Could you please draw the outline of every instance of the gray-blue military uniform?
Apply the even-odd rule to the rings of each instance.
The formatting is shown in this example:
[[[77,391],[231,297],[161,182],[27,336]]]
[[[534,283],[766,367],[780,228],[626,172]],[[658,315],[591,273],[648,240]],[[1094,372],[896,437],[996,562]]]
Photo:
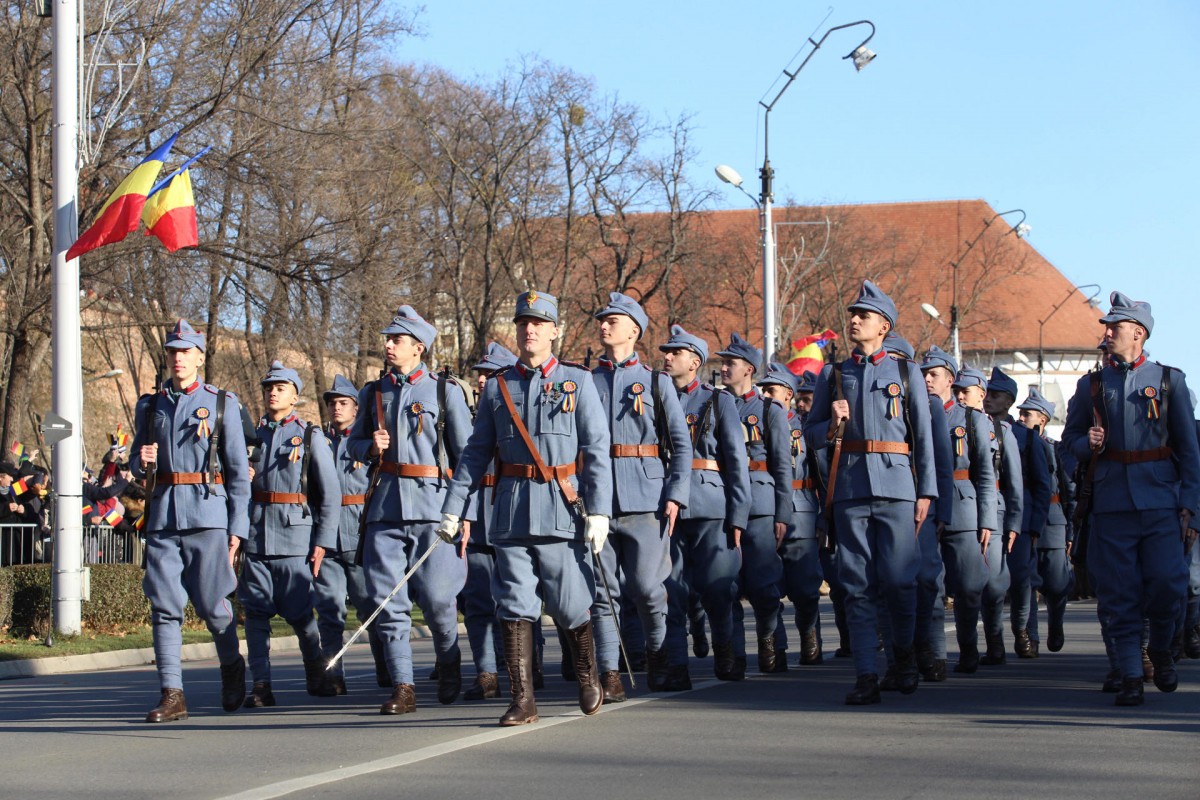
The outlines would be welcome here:
[[[438,698],[444,705],[454,702],[461,688],[461,654],[458,643],[457,596],[465,583],[466,565],[455,547],[437,547],[404,587],[388,600],[388,596],[412,564],[439,541],[436,531],[450,478],[470,433],[470,412],[461,387],[432,373],[423,361],[405,375],[392,368],[381,379],[368,383],[359,394],[359,410],[347,444],[350,456],[362,462],[370,459],[374,432],[382,427],[390,433],[390,445],[381,458],[379,481],[366,508],[367,524],[362,560],[372,603],[384,606],[376,621],[394,688],[393,698],[381,706],[381,713],[394,714],[415,711],[410,633],[413,598],[419,603],[432,633],[439,675]],[[437,330],[406,304],[381,333],[409,335],[431,348]],[[439,395],[444,395],[446,408],[439,406]]]
[[[831,465],[833,520],[839,548],[839,575],[847,591],[846,608],[858,680],[846,701],[851,704],[878,702],[876,611],[874,597],[881,596],[890,615],[895,658],[902,693],[915,691],[919,679],[914,650],[916,583],[920,560],[914,510],[918,498],[936,499],[938,495],[928,399],[920,370],[914,362],[895,360],[882,348],[873,354],[856,351],[836,369],[826,366],[818,380],[805,436],[809,446],[826,452],[833,448],[837,430],[832,421],[832,407],[840,382],[851,412],[843,434],[840,463]],[[859,297],[848,309],[876,312],[894,324],[897,315],[894,303],[870,281],[864,281]]]
[[[332,696],[336,692],[326,677],[317,623],[313,613],[313,578],[309,561],[315,547],[328,551],[336,546],[341,494],[329,444],[318,427],[300,419],[294,413],[278,422],[261,419],[256,434],[262,450],[252,483],[250,530],[237,595],[244,608],[248,662],[255,686],[244,702],[246,707],[274,706],[269,655],[272,617],[278,614],[290,624],[297,636],[304,663],[308,694],[316,696]],[[302,391],[302,383],[296,372],[276,360],[260,384],[290,382]]]
[[[995,665],[1007,663],[1003,637],[1003,608],[1010,584],[1011,574],[1007,563],[1005,538],[1008,532],[1016,532],[1019,539],[1024,515],[1024,480],[1022,470],[1022,454],[1020,444],[1009,421],[992,419],[992,429],[990,436],[997,446],[994,452],[999,483],[998,514],[1002,529],[990,539],[985,557],[987,577],[982,596],[981,612],[987,650],[980,660],[982,665]]]
[[[743,395],[734,397],[742,428],[741,435],[747,452],[751,491],[750,516],[741,542],[742,564],[739,576],[740,595],[747,597],[754,611],[759,671],[766,674],[786,670],[786,658],[781,658],[777,638],[783,569],[775,534],[775,524],[789,525],[793,517],[791,445],[791,431],[786,408],[752,389]],[[762,360],[762,352],[734,332],[728,346],[716,355],[743,359],[759,371]],[[738,673],[744,672],[746,660],[746,641],[740,596],[733,605],[734,645]]]
[[[360,621],[367,619],[375,608],[370,599],[363,570],[355,561],[359,543],[359,527],[370,477],[370,465],[351,456],[346,443],[350,428],[338,430],[331,424],[325,433],[332,455],[341,493],[336,542],[326,553],[319,572],[313,583],[314,605],[316,611],[323,655],[328,659],[335,655],[343,646],[348,597],[356,610]],[[391,684],[376,627],[372,624],[368,629],[368,638],[375,663],[377,682],[383,687]],[[341,397],[357,400],[360,392],[345,376],[335,375],[332,387],[322,395],[325,402]],[[340,659],[329,672],[339,693],[345,692],[343,663]]]
[[[747,456],[740,419],[732,395],[695,379],[688,385],[677,390],[692,444],[691,483],[688,506],[681,511],[671,539],[671,575],[667,584],[669,599],[666,642],[669,665],[668,682],[682,689],[687,677],[687,634],[689,598],[692,593],[698,594],[711,626],[715,676],[726,681],[735,677],[732,608],[738,597],[738,576],[742,553],[734,544],[734,529],[746,531],[751,499]],[[661,351],[686,350],[696,354],[704,364],[709,356],[706,341],[673,324],[669,341],[659,347]]]
[[[651,691],[663,689],[668,666],[666,643],[667,592],[665,585],[671,569],[667,521],[662,511],[669,500],[687,508],[691,484],[692,449],[685,418],[675,389],[669,377],[644,365],[636,352],[618,364],[603,356],[592,372],[599,399],[610,428],[614,492],[611,534],[598,559],[615,597],[620,577],[620,593],[635,606],[646,637],[648,682]],[[623,699],[618,670],[619,640],[609,617],[615,614],[602,587],[597,591],[592,614],[598,619],[595,633],[598,668],[606,688],[606,701]],[[649,322],[640,305],[630,297],[613,291],[608,305],[595,315],[597,319],[618,314],[631,317],[643,333]]]
[[[180,653],[185,606],[189,599],[212,634],[222,669],[222,706],[229,712],[239,707],[244,689],[244,661],[240,655],[233,608],[227,598],[234,591],[237,581],[229,559],[229,538],[246,539],[250,486],[246,447],[237,397],[225,393],[222,412],[217,405],[222,393],[217,387],[198,381],[178,392],[168,380],[158,392],[139,399],[135,413],[136,430],[129,467],[137,478],[146,477],[146,466],[140,460],[141,446],[158,444],[154,489],[147,501],[144,591],[150,604],[156,668],[163,693],[177,692],[181,713],[148,720],[186,719],[186,706],[183,702]],[[204,337],[182,319],[167,336],[165,349],[205,349]]]
[[[1081,464],[1095,459],[1092,487],[1091,526],[1087,557],[1089,570],[1095,577],[1099,614],[1106,617],[1122,675],[1118,705],[1141,704],[1142,666],[1140,648],[1144,617],[1150,621],[1148,652],[1155,669],[1154,682],[1161,691],[1173,691],[1178,681],[1170,648],[1178,621],[1179,605],[1187,590],[1188,572],[1181,540],[1180,511],[1195,513],[1200,493],[1200,458],[1192,404],[1183,372],[1146,360],[1144,353],[1130,364],[1111,356],[1102,370],[1082,377],[1069,404],[1062,443]],[[1100,322],[1110,324],[1131,320],[1152,334],[1153,319],[1149,305],[1113,291],[1110,311]],[[1105,440],[1098,452],[1091,452],[1088,433],[1092,426],[1104,427]]]
[[[609,425],[590,373],[580,366],[551,358],[536,368],[519,363],[491,376],[478,403],[473,431],[451,484],[442,510],[460,516],[468,506],[471,490],[481,484],[493,459],[499,462],[487,536],[496,553],[494,593],[505,642],[505,659],[512,687],[513,705],[501,720],[501,725],[520,724],[538,719],[533,698],[533,626],[539,622],[544,610],[566,633],[581,686],[580,701],[584,706],[585,692],[595,691],[584,713],[595,713],[601,698],[595,664],[591,612],[596,586],[584,533],[584,516],[610,517],[613,507]],[[529,317],[557,322],[557,303],[552,296],[537,291],[519,295],[514,319]],[[531,452],[507,407],[502,382],[537,454]],[[551,475],[544,479],[538,460]]]
[[[940,548],[946,571],[946,592],[954,597],[954,615],[959,657],[954,672],[968,674],[976,673],[980,660],[977,629],[988,570],[980,544],[981,530],[989,530],[995,539],[1003,538],[999,526],[999,505],[992,421],[981,411],[952,400],[945,404],[953,456],[952,508],[940,540]],[[931,348],[923,360],[922,370],[941,366],[956,373],[954,388],[986,387],[986,377],[979,370],[965,369],[959,372],[953,358],[939,348]]]

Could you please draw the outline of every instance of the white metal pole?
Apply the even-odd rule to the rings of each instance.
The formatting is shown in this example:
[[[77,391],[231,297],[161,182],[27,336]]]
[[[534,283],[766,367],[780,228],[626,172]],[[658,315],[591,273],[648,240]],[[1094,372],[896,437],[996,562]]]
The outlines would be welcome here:
[[[77,237],[78,137],[78,58],[79,36],[77,0],[55,0],[52,20],[53,42],[52,79],[53,92],[52,169],[54,216],[54,239],[52,273],[53,332],[53,411],[71,423],[72,433],[53,447],[53,486],[55,494],[52,598],[55,627],[60,634],[71,635],[81,633],[82,571],[82,382],[78,260],[66,261],[65,253]]]
[[[776,315],[777,293],[776,253],[772,216],[772,202],[769,195],[763,197],[761,214],[763,262],[763,295],[764,357],[763,368],[764,374],[768,363],[775,356],[776,344]]]

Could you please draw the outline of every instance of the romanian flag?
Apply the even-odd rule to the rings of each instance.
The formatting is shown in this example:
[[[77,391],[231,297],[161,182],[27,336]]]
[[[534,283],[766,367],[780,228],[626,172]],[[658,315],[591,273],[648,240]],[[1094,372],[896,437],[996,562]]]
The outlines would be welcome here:
[[[11,452],[18,464],[26,460],[26,453],[24,445],[18,441],[14,441],[11,447]]]
[[[151,194],[142,213],[142,219],[147,229],[145,234],[157,237],[169,251],[174,252],[181,248],[198,246],[198,231],[195,205],[189,169],[183,169],[164,187]]]
[[[131,437],[126,433],[123,432],[123,424],[118,422],[115,434],[110,435],[111,448],[121,450],[127,448]]]
[[[135,530],[140,533],[143,529],[145,524],[146,516],[144,512],[143,514],[139,516],[134,525]]]
[[[827,329],[823,333],[815,334],[791,341],[792,349],[791,358],[787,364],[788,369],[794,374],[802,375],[806,372],[819,373],[825,363],[823,348],[830,342],[839,338],[837,334],[831,330]]]
[[[136,230],[143,208],[161,170],[164,161],[179,134],[176,133],[142,160],[138,166],[123,180],[101,208],[90,228],[71,246],[66,255],[67,260],[71,260],[87,252],[109,243],[120,241],[129,233]]]
[[[119,511],[115,507],[102,516],[104,523],[112,527],[115,527],[123,521],[123,515],[118,512]]]
[[[81,510],[82,516],[87,517],[93,513],[93,507],[90,503],[83,506]]]
[[[33,479],[30,475],[15,482],[12,485],[14,496],[19,497],[27,493],[30,489],[33,483]]]

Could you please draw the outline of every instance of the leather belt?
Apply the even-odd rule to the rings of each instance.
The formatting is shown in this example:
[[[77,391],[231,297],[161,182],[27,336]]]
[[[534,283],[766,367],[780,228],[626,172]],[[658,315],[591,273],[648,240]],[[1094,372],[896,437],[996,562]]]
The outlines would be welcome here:
[[[882,453],[908,455],[911,450],[906,442],[900,442],[877,440],[844,440],[842,447],[843,452],[850,453]]]
[[[768,465],[766,461],[754,461],[752,460],[748,462],[748,469],[752,472],[757,471],[764,472],[768,471]]]
[[[257,491],[252,493],[252,502],[271,504],[303,504],[307,502],[306,496],[299,493],[271,492],[261,492]]]
[[[1050,498],[1050,504],[1061,504],[1061,498],[1059,494],[1052,494]]]
[[[210,482],[208,473],[198,472],[156,472],[155,479],[158,485],[194,485],[214,483],[220,485],[224,483],[222,474],[216,474]]]
[[[627,445],[615,444],[610,447],[610,454],[612,458],[633,457],[659,457],[659,447],[655,444]]]
[[[434,465],[413,464],[389,462],[382,462],[380,469],[384,473],[401,477],[418,478],[425,478],[452,477],[452,470],[447,469],[443,472],[440,468]]]
[[[1125,465],[1150,462],[1168,459],[1172,457],[1172,449],[1166,446],[1145,450],[1106,450],[1100,454],[1100,460],[1115,461]]]
[[[498,481],[497,475],[493,473],[483,475],[480,484],[481,487],[486,487],[491,488],[496,486]]]
[[[691,467],[692,470],[700,470],[720,472],[720,465],[716,460],[710,459],[693,459]]]
[[[953,480],[970,480],[971,477],[969,469],[962,469],[960,470],[954,470],[953,475]]]
[[[501,462],[499,466],[499,475],[503,477],[511,477],[541,481],[541,477],[536,465],[526,464],[515,464]],[[554,479],[561,479],[576,474],[576,464],[572,462],[567,464],[552,466],[548,467]]]
[[[799,480],[792,479],[792,490],[809,490],[815,488],[815,480],[810,478]]]
[[[341,505],[344,506],[364,505],[366,500],[366,494],[357,494],[355,495],[342,495]]]

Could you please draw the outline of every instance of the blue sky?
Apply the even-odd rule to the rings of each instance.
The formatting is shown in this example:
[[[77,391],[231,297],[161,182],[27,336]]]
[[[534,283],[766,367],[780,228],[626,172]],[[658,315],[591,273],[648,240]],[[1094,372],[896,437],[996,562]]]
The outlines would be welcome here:
[[[435,63],[462,77],[493,76],[524,56],[540,57],[593,78],[600,93],[615,93],[665,120],[692,113],[699,158],[693,180],[718,186],[717,208],[744,208],[749,200],[715,181],[711,167],[724,162],[737,168],[754,194],[763,153],[759,100],[806,42],[836,25],[869,18],[878,29],[870,45],[879,58],[860,74],[842,58],[870,31],[865,26],[833,33],[771,114],[771,160],[776,172],[775,196],[810,204],[982,198],[998,210],[1024,208],[1033,228],[1029,242],[1074,282],[1117,289],[1152,303],[1157,323],[1149,345],[1153,357],[1188,371],[1200,387],[1200,354],[1188,345],[1200,295],[1194,284],[1200,173],[1196,151],[1200,96],[1200,4],[1193,0],[973,2],[969,0],[877,0],[873,2],[627,2],[580,3],[449,0],[428,6],[419,19],[424,35],[399,44],[397,59]],[[1034,298],[1050,307],[1058,298]]]

